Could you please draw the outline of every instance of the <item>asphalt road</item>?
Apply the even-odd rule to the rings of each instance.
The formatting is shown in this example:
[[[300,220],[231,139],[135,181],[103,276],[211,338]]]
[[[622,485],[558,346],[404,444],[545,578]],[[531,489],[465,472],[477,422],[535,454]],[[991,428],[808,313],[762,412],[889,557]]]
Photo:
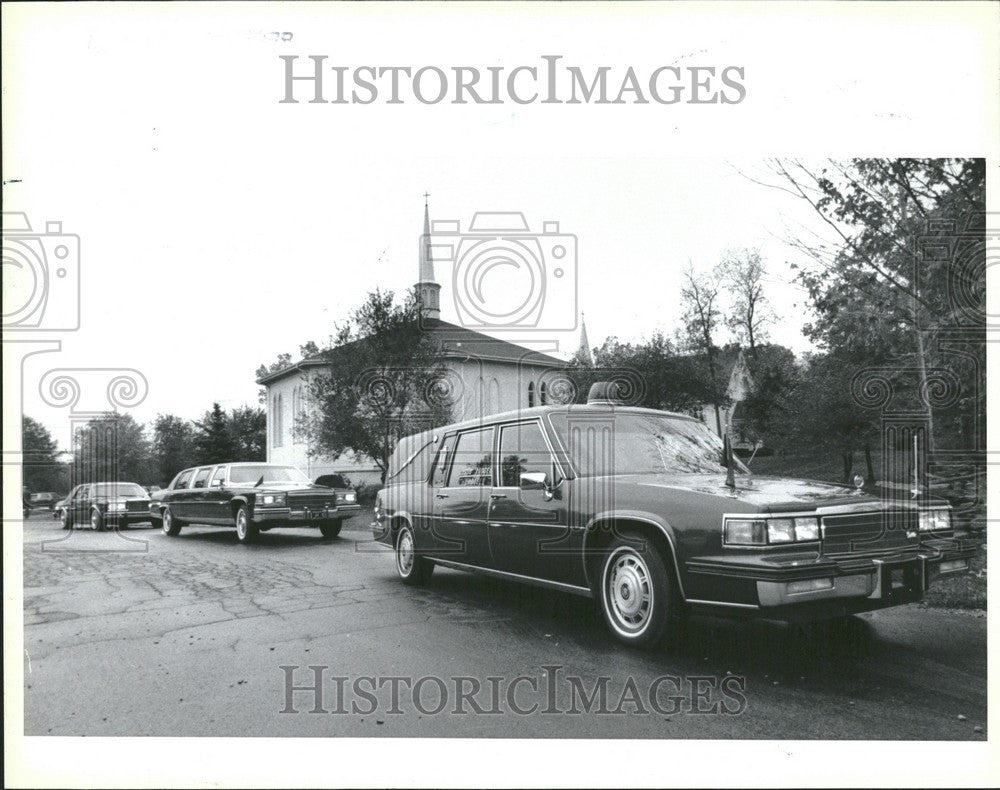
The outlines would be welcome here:
[[[25,524],[25,735],[408,736],[703,738],[986,739],[986,616],[910,606],[855,617],[845,628],[794,628],[775,623],[693,620],[662,651],[639,653],[614,643],[589,600],[438,569],[426,589],[405,588],[396,578],[390,551],[370,541],[366,518],[355,519],[335,542],[325,543],[309,530],[273,531],[252,547],[239,546],[232,531],[187,527],[177,539],[140,526],[122,533],[62,532],[57,523],[37,515]],[[288,692],[287,685],[312,686],[318,670],[324,697],[308,690]]]

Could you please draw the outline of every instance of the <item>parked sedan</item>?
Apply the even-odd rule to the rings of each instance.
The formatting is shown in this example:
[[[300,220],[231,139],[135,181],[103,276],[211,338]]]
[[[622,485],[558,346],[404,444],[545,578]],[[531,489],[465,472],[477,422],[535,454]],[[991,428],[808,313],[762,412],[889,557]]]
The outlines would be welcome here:
[[[28,505],[31,510],[45,510],[52,511],[59,500],[59,495],[52,492],[38,492],[30,495]]]
[[[190,468],[179,473],[167,488],[157,493],[150,503],[150,515],[161,522],[164,534],[176,536],[187,523],[235,528],[240,543],[252,543],[261,532],[284,527],[317,527],[325,540],[339,536],[344,519],[352,517],[360,511],[355,492],[315,485],[297,468],[285,465],[260,463],[230,463]]]
[[[64,529],[71,529],[78,525],[88,525],[91,529],[99,531],[111,526],[126,528],[130,523],[149,522],[149,498],[142,486],[129,482],[100,482],[78,485],[60,504],[58,513]]]

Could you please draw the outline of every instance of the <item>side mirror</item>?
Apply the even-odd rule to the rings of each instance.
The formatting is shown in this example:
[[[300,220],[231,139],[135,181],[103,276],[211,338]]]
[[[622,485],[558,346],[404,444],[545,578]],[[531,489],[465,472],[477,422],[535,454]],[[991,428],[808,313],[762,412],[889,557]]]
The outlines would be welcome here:
[[[549,482],[547,476],[544,472],[531,472],[520,474],[520,488],[524,490],[547,490],[549,487]]]

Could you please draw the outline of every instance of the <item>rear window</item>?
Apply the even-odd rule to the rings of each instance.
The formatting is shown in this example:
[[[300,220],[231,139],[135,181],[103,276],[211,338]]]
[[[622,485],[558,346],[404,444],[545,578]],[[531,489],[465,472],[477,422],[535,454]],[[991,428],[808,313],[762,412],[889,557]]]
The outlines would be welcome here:
[[[428,478],[436,449],[437,443],[432,435],[426,434],[419,434],[401,439],[390,459],[389,470],[387,477],[387,482],[398,483],[408,483],[424,481]]]

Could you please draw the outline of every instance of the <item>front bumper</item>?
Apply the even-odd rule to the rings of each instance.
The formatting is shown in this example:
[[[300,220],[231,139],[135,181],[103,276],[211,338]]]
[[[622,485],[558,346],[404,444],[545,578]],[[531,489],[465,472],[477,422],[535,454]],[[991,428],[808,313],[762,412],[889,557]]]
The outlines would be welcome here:
[[[950,538],[928,540],[912,550],[868,556],[807,556],[796,554],[755,556],[743,559],[728,557],[704,558],[687,563],[689,574],[714,577],[720,589],[739,590],[738,600],[698,601],[710,607],[730,607],[754,611],[761,616],[790,620],[821,619],[919,601],[925,592],[940,576],[966,572],[978,546],[975,542]]]
[[[112,511],[108,510],[103,512],[104,522],[109,523],[122,524],[129,523],[152,522],[152,518],[148,510],[130,511]]]
[[[342,521],[357,515],[361,509],[360,505],[354,504],[346,504],[331,508],[305,508],[271,507],[256,506],[251,516],[251,520],[255,523],[268,528],[303,526],[314,526],[320,522],[333,521]]]

